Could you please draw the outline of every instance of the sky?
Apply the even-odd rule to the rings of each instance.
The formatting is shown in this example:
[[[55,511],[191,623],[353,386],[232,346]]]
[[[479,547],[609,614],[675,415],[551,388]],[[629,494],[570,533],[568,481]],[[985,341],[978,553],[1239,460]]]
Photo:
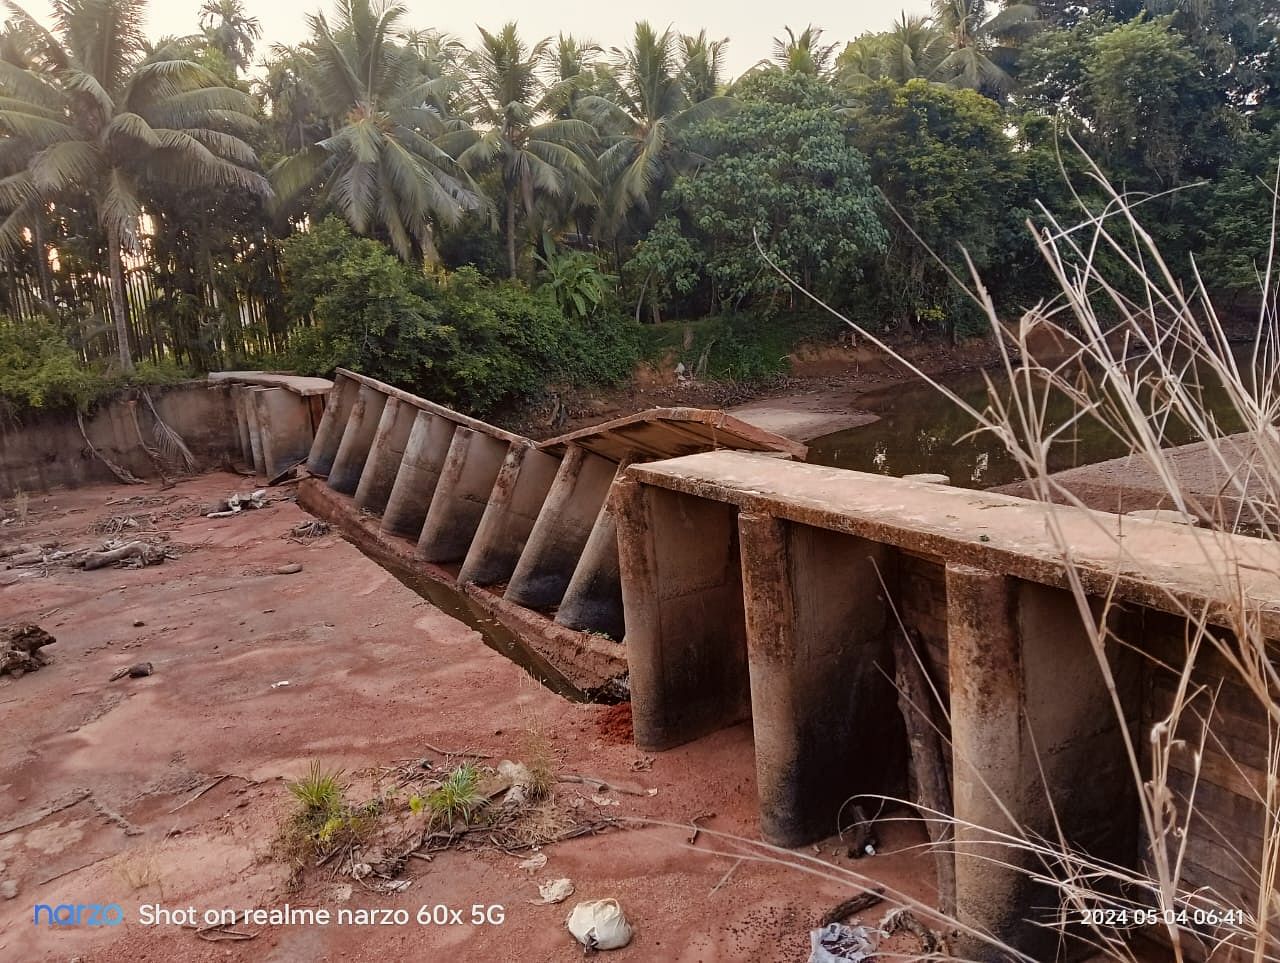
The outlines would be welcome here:
[[[470,0],[464,3],[428,3],[421,0],[400,0],[408,11],[403,23],[416,28],[434,27],[457,35],[468,45],[478,38],[476,23],[493,30],[515,14],[524,36],[536,39],[563,31],[593,40],[606,48],[625,44],[637,19],[645,18],[660,28],[672,23],[679,31],[695,33],[704,26],[712,39],[730,37],[725,66],[730,76],[736,76],[771,54],[772,38],[783,34],[785,25],[798,32],[809,23],[824,28],[823,42],[842,44],[865,31],[887,29],[901,10],[922,14],[928,11],[928,0],[811,0],[796,7],[753,0],[647,0],[637,4],[608,0],[545,0],[519,5],[507,0]],[[244,0],[247,13],[260,19],[264,40],[254,58],[265,52],[270,42],[296,43],[307,37],[305,14],[331,9],[331,0]],[[148,32],[154,37],[196,32],[201,0],[150,0]],[[42,17],[49,11],[45,0],[18,1],[35,16]]]

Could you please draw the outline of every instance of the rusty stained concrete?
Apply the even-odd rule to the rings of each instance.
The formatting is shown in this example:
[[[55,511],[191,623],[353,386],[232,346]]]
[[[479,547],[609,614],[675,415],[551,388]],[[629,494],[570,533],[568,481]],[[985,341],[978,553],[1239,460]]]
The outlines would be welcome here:
[[[629,467],[628,474],[640,483],[881,542],[919,554],[1056,587],[1065,586],[1060,541],[1070,545],[1075,563],[1092,595],[1114,590],[1118,598],[1177,615],[1182,605],[1194,610],[1206,605],[1214,623],[1228,621],[1238,589],[1255,606],[1268,637],[1280,638],[1280,544],[1182,525],[1129,519],[1102,512],[1048,505],[1012,496],[931,485],[867,473],[788,462],[739,452],[709,452]],[[1224,559],[1231,559],[1231,571],[1220,572]]]

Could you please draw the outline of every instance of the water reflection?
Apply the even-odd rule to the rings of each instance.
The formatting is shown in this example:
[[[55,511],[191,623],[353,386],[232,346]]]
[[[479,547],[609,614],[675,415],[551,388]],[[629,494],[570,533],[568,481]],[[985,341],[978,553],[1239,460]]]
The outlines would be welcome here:
[[[1021,472],[1000,441],[988,432],[974,433],[976,426],[972,419],[932,387],[915,382],[873,392],[865,397],[861,406],[882,416],[878,422],[825,436],[810,443],[809,462],[894,476],[926,472],[947,474],[957,487],[988,488],[1022,480]],[[1094,421],[1083,420],[1051,450],[1049,461],[1054,472],[1129,454],[1126,445]],[[987,407],[988,397],[983,373],[975,371],[946,379],[948,385],[978,411]],[[1205,386],[1201,391],[1224,433],[1241,430],[1240,422],[1221,387]],[[1046,405],[1048,424],[1060,425],[1075,412],[1070,400],[1056,395]],[[1183,444],[1195,439],[1185,426],[1173,425],[1165,432],[1168,445]]]

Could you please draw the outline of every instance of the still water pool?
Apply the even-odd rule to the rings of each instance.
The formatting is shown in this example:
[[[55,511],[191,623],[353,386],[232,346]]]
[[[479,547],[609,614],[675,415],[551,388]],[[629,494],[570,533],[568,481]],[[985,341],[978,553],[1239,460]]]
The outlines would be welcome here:
[[[865,395],[859,406],[881,416],[878,422],[824,436],[811,442],[808,460],[812,463],[895,476],[924,472],[945,473],[955,486],[985,489],[1022,480],[1022,472],[999,440],[987,431],[973,436],[974,420],[934,388],[919,382],[909,382]],[[1129,454],[1127,446],[1092,420],[1077,425],[1074,435],[1053,449],[1050,460],[1052,470],[1059,471]],[[988,395],[982,372],[973,370],[943,380],[968,403],[980,411],[987,407]],[[1224,432],[1240,431],[1240,423],[1220,386],[1204,388],[1205,397]],[[1060,394],[1050,400],[1047,409],[1049,423],[1059,425],[1074,413],[1073,404]],[[1167,433],[1167,445],[1179,445],[1195,440],[1186,426],[1173,426]]]

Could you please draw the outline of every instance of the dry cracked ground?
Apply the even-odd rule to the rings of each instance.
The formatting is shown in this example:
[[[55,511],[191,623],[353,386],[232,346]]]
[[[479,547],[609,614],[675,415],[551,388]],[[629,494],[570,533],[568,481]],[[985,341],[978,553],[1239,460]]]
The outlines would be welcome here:
[[[0,676],[0,894],[0,961],[378,960],[421,959],[555,961],[582,958],[563,921],[577,900],[617,898],[636,930],[631,946],[611,954],[619,960],[803,960],[816,919],[857,889],[794,866],[738,859],[739,846],[718,833],[755,839],[757,828],[751,732],[746,723],[672,751],[646,757],[630,743],[625,708],[572,703],[552,693],[484,642],[478,633],[432,606],[338,537],[290,538],[310,518],[277,488],[268,507],[224,518],[204,518],[204,507],[246,486],[238,475],[210,474],[169,487],[100,487],[31,497],[26,518],[0,526],[0,542],[56,542],[62,550],[89,547],[114,534],[163,541],[172,551],[162,565],[91,570],[58,564],[0,571],[0,623],[34,622],[56,637],[47,666],[16,679]],[[522,868],[532,848],[504,850],[478,836],[472,845],[410,859],[388,879],[353,877],[346,853],[299,873],[278,842],[297,805],[286,787],[313,764],[344,773],[355,794],[396,782],[424,759],[443,769],[474,753],[493,761],[523,759],[535,746],[555,776],[551,805],[565,816],[560,826],[618,820],[616,828],[542,846],[546,866]],[[881,830],[881,854],[855,863],[835,837],[792,857],[869,872],[927,902],[931,896],[931,859],[912,828],[888,825]],[[147,924],[142,906],[178,910],[300,908],[362,911],[377,921],[403,909],[411,922],[337,926],[252,923],[203,932],[176,922]],[[118,903],[124,920],[115,926],[34,926],[36,906]],[[571,878],[576,893],[561,905],[537,905],[539,882]],[[464,920],[437,922],[418,923],[421,906],[464,909]],[[388,818],[409,824],[414,817],[403,794],[388,804]],[[563,778],[584,775],[644,791],[619,792]],[[471,906],[479,904],[503,922],[470,923]],[[119,669],[146,662],[151,675],[112,679]]]

